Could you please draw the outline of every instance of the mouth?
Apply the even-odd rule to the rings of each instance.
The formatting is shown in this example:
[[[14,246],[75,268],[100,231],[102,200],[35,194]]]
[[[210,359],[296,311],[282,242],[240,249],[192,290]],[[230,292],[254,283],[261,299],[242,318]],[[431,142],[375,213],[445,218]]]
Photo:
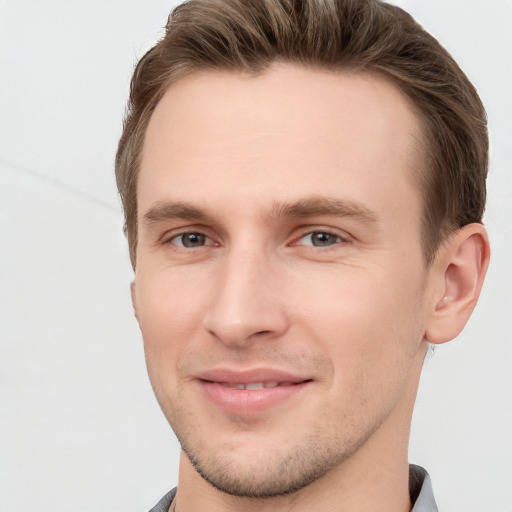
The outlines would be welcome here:
[[[313,383],[313,379],[270,369],[257,369],[246,371],[235,371],[219,369],[201,373],[196,379],[208,403],[223,412],[233,415],[248,417],[290,402]]]
[[[292,386],[302,383],[300,382],[296,382],[286,381],[282,382],[272,381],[262,382],[240,383],[218,382],[217,384],[221,386],[227,387],[231,389],[240,390],[258,390],[278,387],[283,386]],[[301,382],[306,382],[305,380]]]

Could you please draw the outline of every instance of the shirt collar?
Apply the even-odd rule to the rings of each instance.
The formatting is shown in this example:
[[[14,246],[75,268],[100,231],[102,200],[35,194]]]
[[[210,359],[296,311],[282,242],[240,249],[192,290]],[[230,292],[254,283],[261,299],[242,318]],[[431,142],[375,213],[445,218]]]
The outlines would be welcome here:
[[[419,466],[415,465],[410,465],[410,494],[413,505],[411,512],[438,512],[438,510],[434,497],[431,480],[426,470]]]

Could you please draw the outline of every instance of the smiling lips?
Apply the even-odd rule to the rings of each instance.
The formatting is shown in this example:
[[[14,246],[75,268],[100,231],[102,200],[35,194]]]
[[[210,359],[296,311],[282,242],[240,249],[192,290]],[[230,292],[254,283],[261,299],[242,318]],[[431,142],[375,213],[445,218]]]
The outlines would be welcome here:
[[[308,386],[313,380],[296,376],[279,371],[263,369],[241,372],[236,372],[229,370],[212,370],[199,375],[197,381],[209,402],[229,414],[248,416],[268,409],[283,403],[288,400]]]
[[[240,384],[233,384],[226,382],[219,382],[218,384],[228,387],[231,389],[245,389],[250,390],[259,389],[274,388],[278,386],[289,386],[297,384],[290,381],[282,382],[272,381],[267,382],[263,382]]]

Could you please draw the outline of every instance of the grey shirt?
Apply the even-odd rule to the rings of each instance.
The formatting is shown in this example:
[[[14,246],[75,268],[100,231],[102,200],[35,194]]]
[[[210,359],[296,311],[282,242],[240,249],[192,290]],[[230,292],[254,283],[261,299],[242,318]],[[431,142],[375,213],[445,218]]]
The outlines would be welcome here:
[[[431,480],[426,470],[419,466],[415,465],[410,465],[409,480],[409,490],[411,498],[411,502],[414,504],[411,512],[439,512],[434,498]],[[176,493],[176,487],[165,495],[149,512],[168,512]]]

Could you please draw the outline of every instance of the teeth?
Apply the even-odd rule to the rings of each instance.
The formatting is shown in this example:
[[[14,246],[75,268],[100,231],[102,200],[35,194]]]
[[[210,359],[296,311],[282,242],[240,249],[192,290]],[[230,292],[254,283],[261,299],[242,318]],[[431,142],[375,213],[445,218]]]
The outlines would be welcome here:
[[[242,389],[240,390],[246,389],[245,385],[243,384],[232,384],[234,385],[227,384],[227,388],[228,387],[232,389]]]
[[[245,389],[254,389],[252,390],[258,389],[262,389],[264,388],[264,384],[262,383],[249,383],[245,385]]]
[[[243,390],[245,389],[250,390],[257,390],[267,388],[273,388],[279,386],[287,386],[293,384],[290,382],[286,382],[271,381],[267,382],[240,384],[234,384],[224,383],[223,385],[232,389]]]

